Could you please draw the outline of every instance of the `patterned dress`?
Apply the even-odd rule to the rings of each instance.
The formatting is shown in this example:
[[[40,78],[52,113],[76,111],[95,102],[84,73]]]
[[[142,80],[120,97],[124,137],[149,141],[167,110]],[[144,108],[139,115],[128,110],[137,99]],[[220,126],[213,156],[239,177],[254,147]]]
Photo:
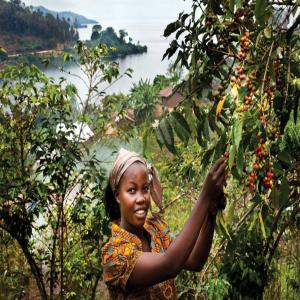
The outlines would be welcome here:
[[[173,278],[147,288],[137,289],[133,291],[126,288],[127,281],[135,265],[139,256],[142,252],[142,244],[139,238],[135,235],[123,229],[114,223],[112,226],[112,235],[110,239],[103,248],[102,253],[102,257],[104,276],[104,280],[108,287],[112,299],[117,300],[129,299],[140,300],[163,300],[168,299],[177,300],[177,295]],[[166,223],[162,221],[158,215],[156,215],[146,219],[144,226],[145,229],[151,239],[150,248],[151,246],[151,252],[162,253],[168,248],[174,237],[171,233]]]

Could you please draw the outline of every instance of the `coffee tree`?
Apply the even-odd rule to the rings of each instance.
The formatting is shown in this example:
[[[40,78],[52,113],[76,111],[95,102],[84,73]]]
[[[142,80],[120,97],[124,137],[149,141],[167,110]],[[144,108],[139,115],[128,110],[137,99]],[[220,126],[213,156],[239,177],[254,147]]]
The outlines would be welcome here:
[[[74,85],[68,84],[64,78],[57,82],[47,76],[36,67],[26,65],[6,66],[0,74],[0,229],[5,231],[19,248],[18,253],[22,251],[37,285],[41,299],[95,299],[97,287],[102,274],[100,255],[101,248],[108,234],[108,221],[105,216],[103,205],[101,201],[103,188],[105,184],[105,173],[95,155],[90,152],[82,136],[83,127],[90,122],[87,112],[87,107],[104,94],[98,83],[105,82],[110,83],[120,75],[117,63],[104,60],[110,50],[104,45],[90,49],[80,42],[76,46],[76,57],[66,53],[63,58],[67,61],[72,60],[80,66],[86,76],[85,81],[87,87],[86,98],[82,98]],[[74,103],[78,103],[79,110],[74,111]],[[5,272],[6,276],[10,276],[8,268]]]
[[[201,0],[193,1],[191,13],[180,13],[177,20],[169,24],[164,31],[164,35],[174,37],[164,56],[168,58],[175,57],[176,63],[186,67],[188,71],[186,78],[179,87],[186,96],[174,112],[163,117],[155,133],[160,146],[166,146],[169,151],[177,154],[179,142],[185,143],[197,141],[202,150],[202,169],[207,170],[207,165],[222,155],[228,156],[228,183],[235,183],[244,200],[239,203],[228,193],[229,205],[231,211],[227,213],[228,218],[221,218],[219,224],[222,231],[228,239],[233,239],[244,225],[254,234],[258,234],[262,241],[261,249],[264,266],[260,267],[267,275],[282,236],[294,226],[299,226],[299,203],[300,143],[298,107],[300,92],[299,20],[299,1],[232,0],[228,1]],[[267,282],[267,276],[262,280],[255,281],[261,294]],[[233,257],[240,245],[235,249],[231,242],[229,251]],[[235,207],[241,208],[242,212],[234,215]],[[226,246],[226,240],[220,248]],[[233,226],[233,220],[238,222]]]

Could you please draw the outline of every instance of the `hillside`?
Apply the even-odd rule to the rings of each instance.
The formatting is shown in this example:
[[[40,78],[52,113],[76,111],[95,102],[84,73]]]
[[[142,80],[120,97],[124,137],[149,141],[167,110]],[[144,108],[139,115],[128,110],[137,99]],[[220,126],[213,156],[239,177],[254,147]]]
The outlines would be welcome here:
[[[36,6],[38,7],[33,7],[33,10],[42,12],[45,15],[50,14],[54,16],[54,17],[58,16],[60,19],[64,19],[70,23],[70,24],[75,26],[76,27],[81,27],[86,24],[97,24],[98,22],[94,20],[86,18],[85,16],[68,11],[58,12],[50,10],[42,6]]]
[[[4,48],[9,56],[15,54],[31,55],[42,50],[64,50],[64,48],[71,48],[79,38],[76,27],[84,26],[85,23],[97,23],[96,21],[87,19],[84,16],[69,12],[57,12],[49,10],[43,7],[38,7],[34,8],[26,6],[18,0],[8,2],[3,0],[0,0],[0,47]],[[127,43],[125,37],[129,34],[124,30],[120,30],[118,35],[111,26],[103,30],[100,24],[94,25],[91,40],[87,42],[90,47],[96,46],[99,42],[107,44],[109,47],[113,47],[117,50],[110,56],[114,57],[147,52],[147,47],[133,44],[131,37]]]
[[[139,54],[147,52],[147,46],[133,43],[130,37],[129,42],[126,41],[125,38],[128,34],[125,30],[120,30],[118,35],[112,27],[108,27],[104,30],[99,30],[99,32],[95,30],[93,32],[90,41],[87,41],[87,45],[90,47],[94,47],[100,43],[105,44],[111,47],[115,48],[115,52],[111,53],[111,57],[123,57],[130,54]],[[98,25],[94,26],[95,27]]]
[[[40,50],[57,48],[58,45],[72,44],[78,40],[78,34],[75,28],[69,24],[66,20],[57,18],[50,14],[44,15],[42,12],[34,11],[27,7],[19,1],[13,1],[9,2],[2,0],[0,0],[0,46],[6,49],[9,54]]]

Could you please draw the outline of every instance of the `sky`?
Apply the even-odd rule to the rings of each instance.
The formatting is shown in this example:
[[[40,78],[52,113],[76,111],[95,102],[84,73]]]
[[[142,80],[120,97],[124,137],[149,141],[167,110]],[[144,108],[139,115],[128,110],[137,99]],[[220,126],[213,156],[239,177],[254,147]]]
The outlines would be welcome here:
[[[191,5],[192,0],[182,1],[184,0],[22,0],[27,5],[37,6],[42,5],[49,9],[57,11],[70,11],[81,14],[89,18],[97,20],[106,16],[110,16],[112,18],[117,18],[121,15],[125,18],[132,18],[138,16],[145,19],[164,18],[168,20],[173,19],[178,15],[178,13],[184,9],[188,9]]]

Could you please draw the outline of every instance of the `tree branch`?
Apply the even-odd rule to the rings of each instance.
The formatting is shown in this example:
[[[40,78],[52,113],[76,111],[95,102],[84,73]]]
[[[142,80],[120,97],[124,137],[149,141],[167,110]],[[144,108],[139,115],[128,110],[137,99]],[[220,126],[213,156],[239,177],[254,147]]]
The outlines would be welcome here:
[[[273,257],[277,248],[281,238],[283,234],[289,225],[290,225],[295,221],[294,219],[296,216],[300,211],[300,207],[297,207],[299,208],[295,210],[292,215],[285,223],[281,229],[274,243],[272,248],[270,250],[268,260],[269,264],[270,264]]]

